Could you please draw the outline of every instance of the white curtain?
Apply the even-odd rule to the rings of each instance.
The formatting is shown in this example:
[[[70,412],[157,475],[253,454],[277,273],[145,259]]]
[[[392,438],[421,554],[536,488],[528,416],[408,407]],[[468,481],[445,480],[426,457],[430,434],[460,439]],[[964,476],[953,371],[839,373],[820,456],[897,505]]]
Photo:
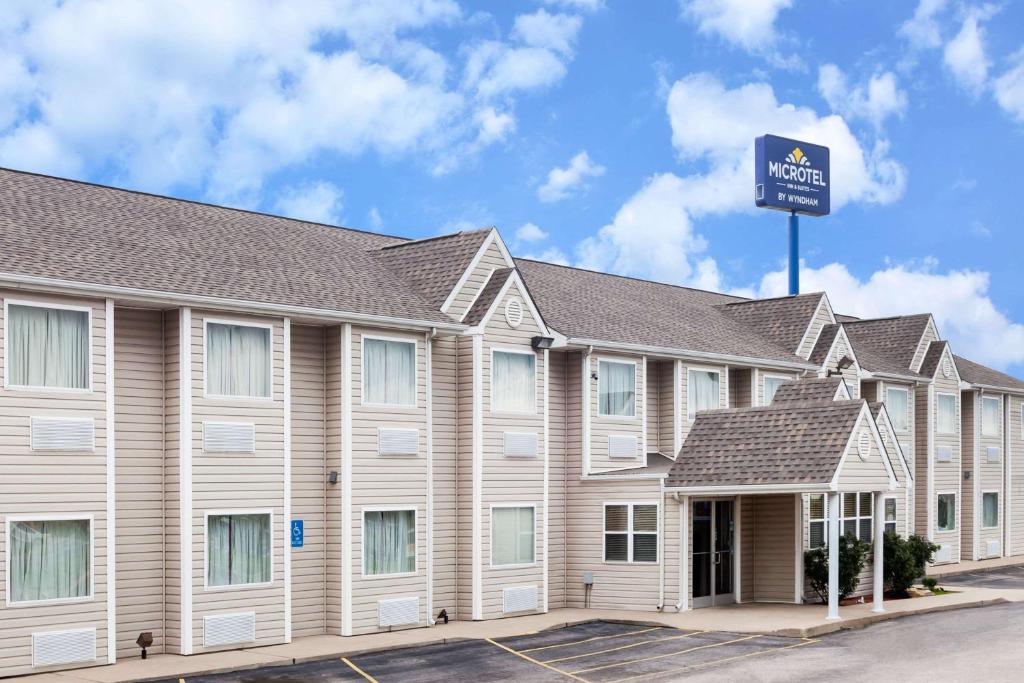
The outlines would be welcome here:
[[[534,412],[536,404],[535,396],[536,384],[535,355],[495,351],[493,355],[492,382],[492,411]]]
[[[983,527],[992,528],[997,527],[999,523],[998,502],[998,493],[983,493]]]
[[[415,512],[411,510],[396,510],[394,511],[376,511],[366,512],[364,518],[364,572],[369,575],[408,573],[416,571],[416,541]]]
[[[939,395],[937,398],[938,411],[936,431],[940,433],[949,434],[955,433],[956,429],[956,401],[954,396],[950,395]]]
[[[986,435],[999,435],[1000,403],[999,399],[989,398],[982,398],[982,432]]]
[[[219,396],[266,397],[271,396],[270,361],[270,330],[266,328],[214,323],[209,323],[207,327],[207,377],[208,393]]]
[[[266,514],[248,514],[244,515],[213,515],[209,517],[207,534],[208,540],[207,557],[209,586],[218,586],[253,584],[269,582],[271,577],[270,528],[270,516]]]
[[[531,506],[517,508],[494,508],[492,515],[492,564],[497,565],[532,564],[534,560],[535,545],[534,536],[534,510]]]
[[[90,522],[86,520],[15,522],[11,524],[10,551],[10,602],[16,602],[78,598],[88,596],[90,592]]]
[[[907,431],[909,427],[908,420],[908,392],[901,389],[887,389],[886,394],[886,408],[892,422],[895,430],[900,432]]]
[[[13,385],[24,386],[86,389],[89,385],[89,329],[87,312],[17,305],[8,306],[7,332],[10,357],[8,361],[9,383]]]
[[[367,403],[410,406],[415,404],[415,343],[397,341],[363,338],[364,366],[364,398]]]
[[[717,372],[697,370],[691,370],[689,374],[688,401],[690,419],[694,418],[697,411],[720,408],[719,376]]]
[[[788,382],[789,380],[783,378],[773,377],[764,377],[764,404],[767,405],[771,404],[777,391],[783,384]]]
[[[599,406],[601,415],[631,417],[635,415],[635,365],[631,363],[623,363],[599,361]]]

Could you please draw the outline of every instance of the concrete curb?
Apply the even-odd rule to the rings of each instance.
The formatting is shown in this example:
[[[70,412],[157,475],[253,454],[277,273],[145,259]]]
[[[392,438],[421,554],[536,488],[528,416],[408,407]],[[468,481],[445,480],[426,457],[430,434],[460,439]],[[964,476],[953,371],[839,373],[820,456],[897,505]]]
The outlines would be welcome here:
[[[876,623],[908,617],[937,613],[956,610],[977,608],[1011,603],[1006,598],[993,598],[968,602],[942,605],[910,611],[894,611],[842,620],[838,622],[800,629],[779,629],[766,635],[772,635],[792,637],[811,638],[847,630],[855,630],[865,628]]]

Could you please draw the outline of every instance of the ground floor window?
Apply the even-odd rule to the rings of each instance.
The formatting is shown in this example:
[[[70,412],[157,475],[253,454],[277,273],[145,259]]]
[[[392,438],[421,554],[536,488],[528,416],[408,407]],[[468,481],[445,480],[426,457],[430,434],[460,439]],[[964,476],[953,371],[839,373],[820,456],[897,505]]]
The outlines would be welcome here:
[[[897,500],[893,497],[887,497],[884,502],[884,508],[885,518],[884,516],[885,533],[897,533]]]
[[[658,562],[658,504],[644,504],[625,503],[621,504],[604,504],[604,560],[610,562],[653,563]]]
[[[414,573],[416,569],[416,513],[414,509],[393,509],[389,510],[365,510],[363,514],[363,560],[364,574],[368,576]]]
[[[9,586],[8,603],[81,599],[91,596],[91,519],[62,519],[58,520],[10,520],[8,528],[8,568]]]
[[[531,506],[511,506],[492,508],[491,527],[491,562],[493,566],[527,565],[535,563],[535,508]]]
[[[267,583],[271,581],[272,554],[271,549],[271,513],[228,514],[222,513],[209,514],[207,518],[207,582],[209,586],[238,586]]]
[[[953,493],[940,493],[937,497],[937,508],[936,525],[938,531],[954,531],[956,528],[956,495]]]
[[[985,492],[983,495],[983,527],[988,528],[996,528],[999,524],[998,492]]]
[[[841,534],[857,537],[866,542],[870,542],[872,537],[873,493],[841,493],[840,528]],[[811,548],[827,545],[828,531],[828,497],[824,494],[810,495],[810,515],[809,544]],[[895,511],[893,511],[893,529],[895,531]]]

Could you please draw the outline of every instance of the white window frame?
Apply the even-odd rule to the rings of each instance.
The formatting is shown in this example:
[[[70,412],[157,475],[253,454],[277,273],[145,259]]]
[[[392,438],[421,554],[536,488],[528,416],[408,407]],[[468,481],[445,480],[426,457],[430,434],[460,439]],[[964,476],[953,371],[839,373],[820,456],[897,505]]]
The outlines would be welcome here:
[[[1001,396],[982,395],[981,400],[981,435],[987,437],[997,437],[1001,435],[1000,425],[1002,418],[1002,412],[1003,408]],[[992,401],[996,402],[998,407],[996,413],[996,423],[994,431],[988,433],[985,429],[985,422],[984,417],[985,413],[984,406],[986,401]]]
[[[418,576],[419,570],[419,514],[417,506],[396,504],[397,505],[383,505],[362,507],[360,514],[361,518],[360,555],[361,574],[362,578],[371,580]],[[385,512],[413,512],[413,527],[415,531],[414,552],[414,569],[410,572],[397,572],[378,574],[369,574],[366,570],[366,561],[367,557],[366,548],[366,513]]]
[[[489,530],[489,539],[490,547],[489,556],[490,568],[503,570],[510,569],[530,568],[538,566],[537,554],[537,530],[538,526],[537,511],[537,505],[533,503],[496,503],[490,505]],[[493,540],[494,528],[494,511],[497,509],[520,509],[522,508],[531,508],[533,511],[533,562],[527,563],[501,564],[495,564],[493,556],[494,544]]]
[[[537,355],[534,351],[520,348],[499,346],[490,346],[490,378],[488,407],[491,414],[496,415],[533,415],[537,414],[538,393],[537,388],[539,371]],[[497,410],[494,406],[494,359],[495,353],[504,353],[530,356],[534,357],[534,373],[533,384],[534,392],[532,409],[524,411],[506,410],[508,409]]]
[[[898,434],[907,434],[911,431],[910,406],[910,389],[904,386],[884,385],[885,397],[885,401],[886,409],[891,416],[893,414],[889,402],[889,392],[900,392],[906,394],[906,412],[904,416],[907,427],[902,430],[893,425],[893,430]]]
[[[957,497],[958,495],[956,491],[937,491],[935,494],[935,533],[955,533],[958,529],[958,502]],[[953,503],[952,507],[953,513],[953,527],[950,529],[943,529],[939,527],[938,506],[939,497],[946,495],[953,496]]]
[[[884,518],[883,521],[883,533],[888,532],[888,527],[891,523],[893,532],[898,534],[898,500],[897,496],[891,495],[885,495],[883,498],[883,515],[887,514],[887,505],[888,501],[893,501],[894,519],[890,521]]]
[[[419,405],[419,339],[409,336],[393,336],[368,333],[360,333],[360,405],[367,407],[395,409],[417,409]],[[371,402],[366,400],[366,359],[365,340],[387,341],[412,344],[414,348],[413,379],[413,400],[412,404],[399,403]]]
[[[845,523],[850,520],[855,522],[857,531],[856,536],[860,539],[860,522],[866,520],[870,521],[871,536],[870,543],[874,538],[874,499],[875,493],[866,491],[862,492],[842,491],[840,495],[840,514],[839,518],[840,530],[840,536],[844,535]],[[810,545],[810,526],[815,523],[821,523],[823,527],[823,545],[814,547],[824,547],[828,545],[829,531],[829,495],[824,493],[809,495],[812,497],[822,495],[823,503],[822,508],[824,517],[820,518],[810,516],[810,505],[808,501],[808,547],[814,548]],[[843,509],[843,499],[844,495],[854,495],[856,502],[854,516],[845,516]],[[859,497],[864,494],[868,494],[872,496],[867,515],[861,514]],[[895,498],[890,495],[886,498]]]
[[[983,490],[981,498],[981,528],[989,530],[999,528],[1001,524],[1002,518],[1000,507],[1000,492],[996,489],[990,489],[988,490]],[[985,525],[984,506],[984,499],[986,495],[996,495],[996,525]]]
[[[707,372],[717,374],[719,387],[717,408],[711,409],[719,409],[723,407],[722,394],[722,369],[708,366],[687,366],[686,404],[686,414],[688,422],[694,422],[697,410],[693,409],[691,398],[692,377],[693,372]]]
[[[91,602],[95,600],[95,574],[96,570],[95,555],[95,520],[93,514],[19,514],[6,516],[5,525],[5,603],[7,608],[21,608]],[[14,522],[45,522],[48,521],[87,521],[89,525],[89,595],[72,598],[62,598],[12,602],[11,597],[11,571],[10,564],[12,556],[11,548],[12,528]]]
[[[56,393],[83,394],[93,393],[94,348],[93,337],[93,308],[89,306],[74,305],[50,301],[42,301],[6,298],[4,302],[4,325],[3,360],[4,390]],[[9,340],[10,340],[9,327],[10,314],[9,309],[11,305],[81,312],[87,313],[88,343],[88,370],[87,375],[88,383],[86,388],[51,387],[27,385],[18,385],[10,383],[9,361],[10,357]]]
[[[602,542],[601,559],[603,564],[618,565],[630,565],[653,566],[660,564],[662,558],[661,535],[661,507],[658,501],[608,501],[603,503],[601,511],[602,515]],[[633,559],[633,538],[636,534],[654,536],[656,540],[656,559],[652,561],[638,561]],[[654,506],[656,510],[656,529],[652,531],[634,531],[634,509],[638,506]],[[627,560],[606,560],[607,545],[606,540],[609,534],[616,535],[627,535]],[[605,510],[610,506],[627,506],[627,531],[609,531],[606,527],[607,514]]]
[[[275,539],[274,510],[270,508],[258,508],[254,509],[221,509],[204,511],[203,540],[203,592],[225,592],[256,589],[268,587],[274,583],[275,575]],[[265,582],[216,586],[209,584],[209,517],[214,516],[238,516],[241,515],[269,515],[269,526],[270,538],[269,547],[270,561],[269,565],[270,573],[269,580]]]
[[[274,324],[247,320],[224,318],[204,317],[202,330],[203,340],[203,398],[217,401],[256,402],[266,403],[274,401]],[[269,396],[226,395],[210,393],[208,386],[208,327],[210,323],[216,324],[255,328],[268,330],[269,353],[268,358]]]
[[[957,407],[957,398],[956,394],[945,392],[936,392],[935,417],[935,433],[942,435],[955,435],[958,433],[959,411]],[[953,428],[952,432],[939,431],[940,402],[940,397],[952,397],[954,407]]]
[[[771,405],[767,397],[767,380],[782,380],[783,384],[791,382],[795,380],[792,376],[777,374],[761,373],[761,405],[766,406]]]
[[[596,363],[598,376],[597,385],[597,396],[596,400],[598,417],[603,420],[633,422],[639,419],[640,412],[639,407],[642,393],[638,389],[638,361],[633,359],[603,356],[597,356]],[[600,390],[602,378],[600,367],[602,362],[607,363],[633,366],[634,386],[633,415],[616,415],[603,413],[601,409],[601,395]]]

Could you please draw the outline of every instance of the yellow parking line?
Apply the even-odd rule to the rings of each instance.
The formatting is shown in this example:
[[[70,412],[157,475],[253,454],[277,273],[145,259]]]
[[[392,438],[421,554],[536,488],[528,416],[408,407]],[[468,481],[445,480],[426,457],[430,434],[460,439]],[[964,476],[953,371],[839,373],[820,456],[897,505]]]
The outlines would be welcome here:
[[[554,667],[525,655],[520,652],[499,643],[489,638],[484,639],[493,645],[532,663],[582,683],[590,683],[582,678],[573,674]]]
[[[662,629],[667,627],[658,626],[639,630],[609,635],[596,636],[577,641],[573,641],[518,650],[518,652],[532,652],[561,647],[580,644],[606,639],[635,635]]]
[[[744,641],[759,637],[759,635],[751,635],[731,640],[699,646],[675,652],[641,658],[580,670],[574,671],[575,674],[584,673],[627,665],[635,663],[654,660],[686,653],[699,650],[707,649]]]
[[[623,683],[640,678],[650,678],[654,676],[660,676],[671,673],[678,673],[736,660],[762,655],[782,650],[792,649],[819,642],[816,640],[805,639],[804,641],[795,644],[738,655],[709,662],[705,662],[659,672],[648,672],[628,677],[604,682],[607,683]]]
[[[371,676],[360,668],[347,658],[343,657],[341,659],[342,663],[343,662],[353,670],[364,678],[370,683],[379,683],[375,678]]]
[[[699,633],[707,633],[707,631],[694,631],[683,635],[667,636],[669,637],[651,639],[607,649],[589,653],[548,660],[544,660],[548,663],[553,663],[567,661],[626,649],[663,641],[687,638]]]

